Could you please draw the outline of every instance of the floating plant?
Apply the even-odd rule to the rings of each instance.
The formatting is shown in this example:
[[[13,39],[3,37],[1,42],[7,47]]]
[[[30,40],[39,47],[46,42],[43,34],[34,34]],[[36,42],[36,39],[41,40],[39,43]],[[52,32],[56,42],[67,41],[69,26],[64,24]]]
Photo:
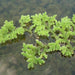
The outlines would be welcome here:
[[[75,15],[74,13],[72,19],[68,18],[67,16],[60,19],[62,20],[58,21],[57,22],[56,17],[58,15],[56,15],[49,17],[46,12],[42,14],[41,13],[30,16],[28,15],[22,15],[19,21],[20,25],[20,27],[16,27],[14,26],[13,21],[8,21],[6,20],[0,30],[0,43],[4,43],[8,40],[13,40],[11,39],[17,38],[17,35],[22,35],[27,31],[32,33],[30,34],[35,34],[33,33],[38,34],[36,35],[40,37],[41,36],[49,38],[54,38],[55,41],[46,43],[44,43],[38,39],[35,39],[36,43],[34,44],[36,45],[23,43],[23,46],[21,54],[28,60],[26,60],[28,63],[28,68],[33,68],[35,64],[39,64],[41,65],[45,63],[45,60],[43,60],[48,58],[48,57],[47,53],[49,52],[60,51],[63,56],[72,57],[70,56],[74,55],[75,46],[71,46],[73,45],[70,43],[75,43],[75,37],[74,39],[75,35]],[[27,25],[29,24],[29,22],[31,23],[29,27],[27,29]]]
[[[46,51],[47,51],[46,45],[45,45],[40,41],[36,39],[36,46],[33,46],[33,44],[27,44],[23,43],[23,46],[22,51],[24,52],[21,52],[22,55],[27,58],[28,66],[28,68],[33,68],[34,66],[34,64],[40,64],[40,65],[46,62],[42,59],[43,57],[47,59]]]

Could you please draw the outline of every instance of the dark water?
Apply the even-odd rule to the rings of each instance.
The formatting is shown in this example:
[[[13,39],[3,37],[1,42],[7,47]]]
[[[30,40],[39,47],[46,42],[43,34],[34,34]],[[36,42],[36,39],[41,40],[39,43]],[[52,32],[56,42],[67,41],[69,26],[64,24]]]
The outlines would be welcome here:
[[[19,53],[21,53],[22,45],[23,42],[28,43],[34,43],[34,37],[31,37],[30,34],[27,33],[23,36],[22,36],[16,40],[11,41],[8,43],[6,43],[2,45],[0,45],[0,75],[75,75],[75,54],[73,57],[69,58],[68,57],[66,58],[62,56],[61,55],[61,54],[56,52],[51,54],[49,54],[48,59],[47,59],[45,64],[41,66],[37,65],[36,65],[34,69],[30,70],[27,69],[27,64],[25,60],[24,61],[24,57]],[[58,14],[57,19],[60,19],[61,17],[68,16],[71,18],[74,13],[75,15],[75,0],[0,0],[0,28],[3,25],[5,20],[7,19],[8,21],[13,20],[15,25],[15,26],[19,26],[19,25],[18,21],[21,15],[25,15],[29,14],[31,15],[36,13],[40,13],[40,12],[42,13],[46,11],[47,12],[49,16],[51,16],[55,14]]]

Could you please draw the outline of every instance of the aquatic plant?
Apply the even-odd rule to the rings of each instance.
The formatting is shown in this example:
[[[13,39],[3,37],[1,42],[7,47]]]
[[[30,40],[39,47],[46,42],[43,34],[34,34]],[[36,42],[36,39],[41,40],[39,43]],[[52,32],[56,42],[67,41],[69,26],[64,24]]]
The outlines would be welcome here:
[[[75,13],[72,18],[73,19],[68,18],[68,16],[61,18],[61,20],[59,21],[56,20],[56,16],[58,15],[56,15],[49,17],[46,12],[42,14],[41,13],[30,16],[28,15],[22,15],[19,21],[20,25],[20,27],[15,27],[13,23],[13,21],[8,21],[6,20],[0,30],[0,43],[4,43],[8,40],[13,40],[11,39],[17,38],[17,35],[23,35],[27,30],[27,32],[31,32],[31,34],[35,34],[34,33],[38,35],[39,37],[41,36],[45,37],[44,36],[48,38],[49,39],[53,38],[55,40],[52,42],[45,43],[43,42],[38,39],[34,40],[36,41],[35,45],[31,44],[29,44],[23,43],[23,46],[21,54],[27,59],[28,64],[28,68],[33,68],[35,64],[39,64],[41,65],[45,63],[45,60],[43,59],[47,59],[48,55],[46,54],[49,52],[60,51],[63,56],[67,56],[70,57],[74,54],[75,46],[71,45],[74,43],[75,43]],[[27,27],[28,24],[29,24],[31,25]]]
[[[72,56],[70,55],[74,54],[74,49],[71,44],[71,40],[73,36],[74,38],[75,34],[75,26],[73,22],[72,23],[71,19],[66,16],[67,17],[61,18],[61,21],[58,21],[54,27],[53,26],[53,30],[54,34],[51,36],[55,35],[54,36],[56,40],[57,43],[58,41],[58,46],[60,43],[60,49],[57,50],[60,50],[63,55],[66,56]]]
[[[40,41],[36,39],[36,45],[34,47],[33,44],[29,44],[23,43],[23,46],[22,51],[24,51],[20,53],[23,55],[26,59],[27,57],[28,67],[29,68],[33,68],[34,66],[34,64],[40,64],[40,65],[46,62],[41,58],[46,58],[47,60],[46,49],[47,49],[46,46],[47,45],[45,45]]]
[[[48,56],[47,55],[48,52],[59,51],[60,51],[63,56],[67,56],[71,57],[74,53],[75,47],[74,48],[71,44],[73,39],[74,42],[74,38],[72,37],[75,37],[75,23],[74,25],[75,21],[75,15],[73,15],[72,20],[66,16],[66,17],[61,18],[61,21],[58,21],[55,19],[56,15],[49,17],[48,16],[46,12],[42,14],[36,14],[32,16],[31,15],[32,20],[32,24],[34,24],[30,27],[30,31],[31,30],[35,31],[32,33],[35,33],[40,36],[45,36],[49,37],[49,36],[55,39],[55,40],[54,42],[50,42],[46,44],[45,44],[38,40],[36,40],[36,44],[39,44],[34,46],[31,44],[24,44],[23,47],[22,51],[24,52],[20,53],[27,58],[28,66],[28,68],[34,67],[34,64],[38,64],[39,63],[34,57],[34,61],[32,59],[29,61],[28,61],[32,56],[32,55],[35,57],[38,57],[39,58],[40,56],[42,61],[44,57],[45,58],[47,59]],[[29,56],[28,58],[25,54],[29,54],[29,55],[31,54],[30,58]],[[33,51],[36,53],[31,52],[29,53],[26,51]],[[34,63],[31,65],[29,64]],[[34,62],[35,60],[37,62]],[[28,47],[29,45],[29,49]],[[43,62],[45,62],[44,60]],[[43,64],[42,62],[41,64]]]
[[[20,25],[23,27],[27,26],[26,25],[26,23],[30,22],[31,20],[29,15],[24,16],[26,15],[21,15],[21,17],[19,21]]]
[[[72,19],[73,23],[75,23],[75,15],[74,13]]]
[[[33,30],[34,28],[34,33],[35,33],[40,36],[45,36],[49,37],[49,34],[51,30],[51,28],[53,25],[54,23],[55,25],[56,19],[55,20],[56,15],[55,15],[51,17],[48,16],[46,12],[42,14],[41,13],[33,15],[32,17],[31,15],[32,20],[32,24],[33,24],[30,28],[30,30]]]
[[[11,40],[17,38],[17,35],[23,35],[25,31],[23,27],[18,27],[16,28],[13,23],[13,21],[9,21],[5,20],[4,25],[1,27],[0,32],[0,43],[4,43],[8,40]]]
[[[7,41],[7,40],[11,39],[11,36],[12,36],[12,38],[16,38],[17,36],[13,32],[15,30],[15,27],[13,23],[13,21],[8,22],[7,20],[4,22],[4,26],[1,27],[1,29],[0,29],[0,43],[5,43],[5,41]],[[7,35],[7,34],[9,34]],[[12,32],[12,33],[11,33]],[[10,34],[10,35],[9,35]]]

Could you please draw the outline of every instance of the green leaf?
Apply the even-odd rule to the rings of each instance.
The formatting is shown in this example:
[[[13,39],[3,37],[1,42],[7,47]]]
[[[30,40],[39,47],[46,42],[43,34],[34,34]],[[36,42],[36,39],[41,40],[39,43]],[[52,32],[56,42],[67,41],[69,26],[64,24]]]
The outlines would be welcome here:
[[[31,68],[35,67],[34,66],[34,64],[33,63],[29,63],[28,65],[28,69]]]
[[[75,15],[74,13],[72,19],[73,23],[75,23]]]
[[[23,16],[25,15],[21,15],[21,17],[19,21],[19,22],[23,28],[23,26],[26,26],[26,23],[30,22],[31,20],[29,15]]]

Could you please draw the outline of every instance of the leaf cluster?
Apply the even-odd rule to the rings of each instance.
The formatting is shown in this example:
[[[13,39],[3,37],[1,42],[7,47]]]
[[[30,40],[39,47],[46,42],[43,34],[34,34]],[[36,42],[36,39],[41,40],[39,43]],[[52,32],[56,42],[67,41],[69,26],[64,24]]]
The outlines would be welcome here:
[[[75,35],[75,25],[72,21],[71,19],[66,16],[67,17],[61,18],[61,21],[56,22],[56,24],[53,28],[53,32],[52,36],[54,36],[56,40],[55,43],[57,42],[59,46],[60,43],[60,47],[59,51],[61,51],[61,53],[65,56],[72,56],[74,53],[74,49],[71,44],[71,40]]]
[[[32,20],[32,24],[33,24],[30,28],[30,30],[33,30],[34,28],[34,33],[35,33],[40,36],[45,36],[49,37],[49,33],[51,32],[51,28],[54,23],[55,25],[56,19],[55,20],[56,15],[55,15],[51,17],[49,17],[46,12],[42,14],[41,13],[33,15],[32,17],[31,15]]]
[[[22,35],[27,31],[33,33],[35,33],[39,36],[43,36],[43,37],[45,36],[49,38],[50,38],[50,37],[55,39],[55,41],[54,42],[50,42],[46,44],[43,43],[37,39],[36,38],[36,43],[35,45],[31,44],[29,44],[23,43],[23,46],[21,54],[26,58],[27,58],[28,66],[28,68],[33,68],[35,64],[39,64],[41,65],[45,63],[45,60],[43,59],[47,59],[48,56],[47,55],[48,52],[60,51],[62,55],[71,57],[74,53],[75,47],[73,47],[71,43],[75,43],[75,37],[74,39],[75,35],[75,13],[72,18],[71,20],[68,16],[61,18],[61,20],[59,21],[57,21],[56,18],[57,15],[56,15],[49,17],[46,12],[42,14],[41,13],[30,16],[28,15],[22,15],[19,21],[20,25],[20,27],[15,27],[13,23],[13,21],[8,21],[6,20],[0,30],[0,43],[4,43],[8,40],[13,40],[11,39],[17,38],[17,35]],[[29,24],[29,22],[33,24],[27,29],[27,24]]]
[[[29,15],[21,15],[21,17],[19,21],[20,25],[23,27],[25,27],[27,25],[25,24],[31,21],[31,20]]]
[[[43,57],[47,59],[47,52],[59,51],[63,54],[62,55],[71,57],[74,53],[75,47],[74,48],[71,44],[72,39],[73,41],[73,37],[75,37],[75,15],[73,15],[72,19],[68,18],[68,16],[61,18],[61,21],[58,21],[54,18],[56,18],[56,15],[49,17],[46,12],[42,14],[41,13],[33,15],[32,17],[31,15],[32,26],[30,28],[31,32],[33,29],[34,33],[35,33],[40,36],[45,36],[49,37],[50,36],[55,38],[55,41],[53,42],[49,42],[48,44],[44,44],[40,41],[36,39],[36,45],[34,46],[31,44],[24,44],[23,47],[22,52],[23,50],[22,55],[25,56],[27,58],[28,66],[28,68],[34,67],[34,64],[38,64],[39,62],[37,60],[38,58],[42,58],[40,59],[43,60]],[[27,55],[26,54],[32,55],[29,57]],[[51,32],[51,36],[50,34]],[[31,53],[28,53],[29,52]],[[30,65],[31,64],[33,65]]]
[[[23,43],[23,46],[21,54],[26,58],[27,58],[28,66],[28,68],[34,68],[35,63],[36,64],[40,64],[41,65],[46,62],[41,58],[43,58],[47,59],[47,54],[46,53],[47,49],[46,45],[45,45],[40,41],[36,39],[36,45],[35,46],[32,44],[27,44]]]
[[[7,21],[7,20],[3,23],[5,24],[1,27],[0,32],[0,43],[4,43],[8,40],[11,40],[17,38],[17,35],[23,35],[25,31],[23,27],[17,27],[17,28],[14,26],[13,21]]]

